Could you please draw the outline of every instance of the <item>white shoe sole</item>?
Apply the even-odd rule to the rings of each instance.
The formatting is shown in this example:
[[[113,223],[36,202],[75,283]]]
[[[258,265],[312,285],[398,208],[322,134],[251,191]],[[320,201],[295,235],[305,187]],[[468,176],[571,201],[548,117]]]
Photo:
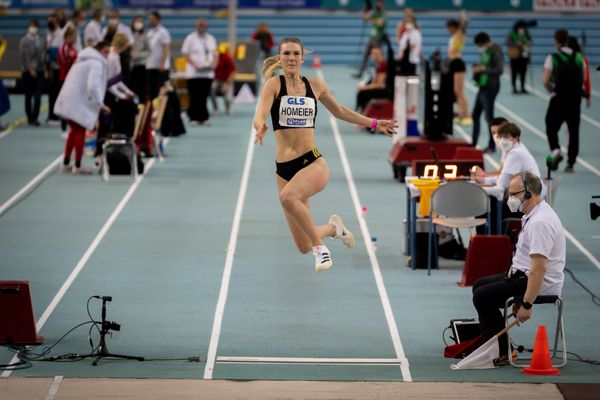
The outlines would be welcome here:
[[[341,226],[342,234],[340,238],[345,246],[352,249],[355,245],[355,239],[353,233],[345,227],[342,220],[340,216],[334,214],[329,218],[329,223],[335,226]],[[345,231],[345,236],[344,234]]]
[[[321,272],[329,269],[332,265],[332,261],[328,261],[328,262],[315,266],[315,272]]]

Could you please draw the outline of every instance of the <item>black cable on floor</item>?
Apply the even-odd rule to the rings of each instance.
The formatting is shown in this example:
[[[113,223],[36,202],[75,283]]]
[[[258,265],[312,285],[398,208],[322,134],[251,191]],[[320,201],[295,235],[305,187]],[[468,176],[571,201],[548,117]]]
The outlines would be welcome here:
[[[570,275],[572,279],[588,293],[592,296],[592,301],[595,305],[600,306],[600,297],[599,297],[588,288],[580,281],[579,281],[571,270],[567,268],[563,269]]]

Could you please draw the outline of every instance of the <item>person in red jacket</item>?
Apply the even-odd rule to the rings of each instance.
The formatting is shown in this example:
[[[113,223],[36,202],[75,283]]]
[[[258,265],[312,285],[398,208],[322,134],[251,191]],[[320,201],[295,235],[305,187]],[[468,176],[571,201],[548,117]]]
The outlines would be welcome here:
[[[275,45],[275,42],[272,34],[267,24],[262,22],[251,36],[251,40],[252,39],[259,42],[260,49],[263,53],[265,58],[271,57],[271,51]]]
[[[59,49],[57,57],[57,61],[59,65],[59,78],[58,91],[59,93],[70,69],[77,58],[77,50],[75,46],[77,35],[77,30],[71,26],[65,32],[62,43]],[[64,135],[68,135],[67,125],[67,121],[61,119],[61,127]]]
[[[233,82],[236,69],[234,62],[228,52],[228,46],[222,45],[219,49],[219,55],[217,65],[215,69],[215,78],[212,83],[211,92],[211,100],[214,114],[218,114],[218,106],[216,97],[221,94],[224,98],[226,109],[226,114],[230,115],[233,93]]]

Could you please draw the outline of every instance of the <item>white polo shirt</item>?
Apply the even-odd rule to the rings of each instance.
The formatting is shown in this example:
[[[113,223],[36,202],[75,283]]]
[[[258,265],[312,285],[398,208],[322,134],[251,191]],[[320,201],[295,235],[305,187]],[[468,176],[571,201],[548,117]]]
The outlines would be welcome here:
[[[534,158],[524,144],[517,142],[506,154],[503,160],[502,169],[500,173],[497,177],[492,177],[486,178],[485,183],[488,184],[493,184],[505,190],[507,189],[513,176],[527,171],[532,173],[542,180],[542,189],[541,196],[545,197],[547,193],[547,189],[542,177],[538,166]]]
[[[88,46],[88,44],[93,47],[103,39],[104,35],[102,31],[102,27],[100,23],[93,19],[84,27],[84,45]]]
[[[194,63],[196,67],[189,63],[186,63],[186,76],[188,79],[199,78],[214,78],[214,70],[215,58],[217,46],[217,42],[213,35],[206,33],[201,36],[196,32],[193,32],[187,35],[182,45],[181,52],[183,54],[188,54],[190,58]]]
[[[544,276],[544,281],[539,295],[560,295],[562,290],[566,257],[566,241],[564,228],[558,216],[549,204],[542,200],[535,208],[522,218],[523,227],[519,236],[515,253],[513,257],[511,269],[513,273],[517,270],[523,271],[528,276],[531,268],[531,255],[539,254],[547,258],[547,266]]]
[[[146,61],[146,69],[160,69],[160,65],[163,54],[163,46],[171,43],[171,37],[169,31],[161,25],[156,26],[148,31],[147,36],[150,48],[150,53]],[[170,57],[167,56],[165,64],[165,68],[166,70],[170,69]]]
[[[420,64],[420,60],[422,49],[422,36],[421,32],[417,29],[413,29],[403,33],[399,41],[398,48],[398,52],[399,56],[403,54],[408,44],[412,47],[409,52],[409,62],[413,64]]]

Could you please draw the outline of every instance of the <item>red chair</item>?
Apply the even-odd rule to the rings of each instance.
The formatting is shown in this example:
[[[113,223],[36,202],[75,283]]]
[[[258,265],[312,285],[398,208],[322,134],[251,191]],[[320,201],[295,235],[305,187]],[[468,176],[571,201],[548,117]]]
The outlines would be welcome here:
[[[384,119],[393,119],[394,114],[393,103],[391,100],[383,98],[379,99],[374,99],[370,101],[365,109],[363,114],[369,118]]]
[[[457,147],[454,154],[453,159],[457,160],[472,161],[478,161],[483,163],[484,156],[482,151],[479,149],[470,146],[468,147]]]
[[[472,286],[475,281],[482,277],[506,272],[511,264],[512,253],[513,249],[510,238],[505,235],[475,235],[471,240],[468,248],[461,280],[458,285],[463,287]]]
[[[37,336],[30,295],[29,285],[29,281],[0,281],[0,344],[9,345],[38,345],[43,343],[43,337]]]

